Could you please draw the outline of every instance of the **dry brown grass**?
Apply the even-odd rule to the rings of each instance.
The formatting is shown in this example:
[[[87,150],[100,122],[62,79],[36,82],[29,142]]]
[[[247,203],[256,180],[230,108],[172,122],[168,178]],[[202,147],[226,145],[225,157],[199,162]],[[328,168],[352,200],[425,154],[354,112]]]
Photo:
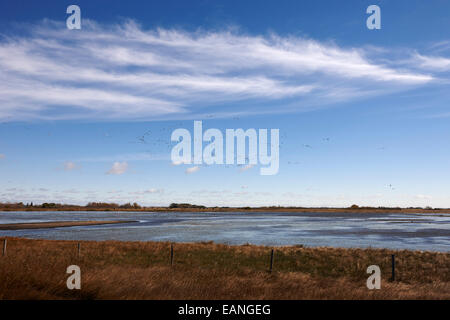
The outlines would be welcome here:
[[[111,241],[99,242],[81,241],[81,257],[77,258],[77,242],[66,241],[33,240],[8,238],[7,255],[0,258],[0,299],[450,299],[450,254],[442,253],[411,251],[394,251],[382,249],[345,249],[288,247],[276,248],[273,274],[269,273],[270,248],[261,246],[231,246],[209,243],[187,243],[174,245],[174,266],[170,267],[169,252],[170,244],[162,242],[125,242]],[[82,273],[82,290],[67,290],[66,285],[66,267],[72,264],[80,265]],[[373,264],[379,265],[382,271],[382,290],[367,290],[366,285],[366,267]],[[397,266],[397,282],[388,282],[390,275],[390,256],[394,252],[396,256]]]

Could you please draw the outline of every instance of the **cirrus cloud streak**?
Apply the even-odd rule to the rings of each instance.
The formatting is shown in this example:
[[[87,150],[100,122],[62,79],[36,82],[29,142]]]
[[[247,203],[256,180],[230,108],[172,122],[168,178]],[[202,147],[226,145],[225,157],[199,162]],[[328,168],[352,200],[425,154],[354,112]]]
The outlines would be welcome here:
[[[106,26],[85,19],[82,30],[67,30],[62,23],[46,20],[38,24],[26,26],[24,34],[4,36],[0,43],[0,120],[47,119],[146,120],[194,116],[213,110],[223,117],[238,112],[245,113],[241,106],[233,108],[238,103],[262,107],[250,109],[251,113],[267,113],[269,108],[282,112],[292,108],[301,109],[309,105],[327,104],[337,99],[341,101],[375,93],[405,90],[431,82],[434,78],[424,70],[405,69],[401,62],[381,63],[376,50],[340,47],[335,44],[297,37],[272,35],[256,36],[227,31],[214,32],[159,29],[145,30],[132,20],[112,26]]]

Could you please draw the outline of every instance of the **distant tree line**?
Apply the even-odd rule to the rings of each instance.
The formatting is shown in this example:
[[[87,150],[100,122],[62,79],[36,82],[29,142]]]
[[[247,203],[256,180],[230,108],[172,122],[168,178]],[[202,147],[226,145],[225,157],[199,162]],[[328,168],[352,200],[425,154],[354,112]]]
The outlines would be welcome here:
[[[48,203],[46,202],[39,205],[32,203],[34,202],[24,204],[23,202],[9,203],[0,203],[0,209],[16,209],[39,208],[51,208],[58,209],[62,208],[83,209],[128,209],[141,209],[142,207],[137,203],[132,203],[134,204],[128,203],[123,204],[100,202],[89,202],[86,206],[78,205],[74,205],[54,203]]]
[[[8,203],[10,202],[4,203],[0,202],[0,210],[27,210],[29,211],[42,209],[67,210],[103,210],[107,211],[112,210],[122,210],[157,209],[162,209],[166,208],[173,209],[212,209],[214,210],[227,209],[231,208],[226,206],[218,207],[207,207],[203,205],[196,205],[188,203],[172,203],[167,207],[144,207],[135,202],[133,203],[128,202],[124,204],[101,202],[90,202],[85,205],[75,205],[55,203],[51,202],[52,203],[33,204],[33,202],[27,203],[20,202]],[[400,210],[405,209],[428,210],[439,210],[439,208],[433,208],[429,206],[425,207],[410,207],[406,208],[394,207],[385,207],[381,206],[377,207],[365,206],[361,206],[354,204],[349,207],[345,208],[351,210]],[[247,207],[235,207],[230,209],[239,209],[243,210],[258,209],[265,210],[286,209],[313,209],[306,207],[284,206],[273,206],[251,207],[245,206]],[[314,209],[337,209],[330,207],[315,207]]]
[[[169,207],[170,208],[197,208],[201,209],[206,208],[205,206],[201,205],[195,205],[187,203],[171,203]]]
[[[351,205],[353,206],[348,207],[348,209],[355,210],[365,210],[369,209],[374,210],[374,209],[383,210],[402,210],[402,208],[400,207],[388,207],[380,206],[376,207],[366,206],[359,206],[355,204]],[[409,207],[405,209],[420,209],[433,210],[433,208],[429,206],[425,207]]]
[[[136,202],[132,204],[131,203],[127,203],[120,205],[116,203],[95,202],[94,202],[90,202],[84,207],[89,208],[108,208],[115,209],[113,208],[133,209],[141,209],[142,207],[137,203]]]

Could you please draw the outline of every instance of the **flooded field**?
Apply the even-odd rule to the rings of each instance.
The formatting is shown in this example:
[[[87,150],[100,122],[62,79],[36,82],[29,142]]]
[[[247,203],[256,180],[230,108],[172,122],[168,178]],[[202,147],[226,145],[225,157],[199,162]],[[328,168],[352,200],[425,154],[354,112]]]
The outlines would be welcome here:
[[[313,246],[408,249],[450,252],[450,215],[440,214],[360,213],[286,213],[274,212],[256,213],[222,212],[207,213],[203,212],[166,212],[153,213],[149,212],[0,212],[0,224],[60,221],[115,220],[132,220],[137,222],[111,225],[82,226],[27,230],[8,230],[0,231],[0,237],[9,236],[42,239],[73,240],[111,240],[134,241],[162,241],[185,242],[211,241],[228,244],[252,244],[276,246],[287,245],[296,245]]]

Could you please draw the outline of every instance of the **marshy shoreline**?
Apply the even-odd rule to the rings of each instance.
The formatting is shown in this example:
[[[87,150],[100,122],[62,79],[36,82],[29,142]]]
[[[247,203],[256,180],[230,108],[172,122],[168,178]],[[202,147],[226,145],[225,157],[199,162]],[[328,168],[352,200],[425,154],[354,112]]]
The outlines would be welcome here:
[[[214,212],[231,212],[254,213],[262,213],[266,212],[275,213],[362,213],[385,213],[390,214],[394,213],[411,214],[439,214],[450,215],[450,209],[431,209],[409,208],[368,208],[362,207],[357,209],[347,208],[301,208],[279,207],[257,207],[253,208],[245,207],[224,207],[184,208],[156,207],[132,208],[121,208],[97,207],[99,208],[66,206],[56,207],[37,207],[17,208],[0,207],[0,211],[5,212],[57,212],[61,211],[74,212],[146,212],[150,213],[155,212],[172,212],[176,213],[189,212],[201,212],[205,213]]]
[[[0,222],[0,230],[14,230],[35,229],[58,228],[64,227],[87,226],[104,225],[126,223],[131,223],[137,221],[130,221],[116,220],[114,221],[61,221],[39,222],[24,223],[2,224]]]

